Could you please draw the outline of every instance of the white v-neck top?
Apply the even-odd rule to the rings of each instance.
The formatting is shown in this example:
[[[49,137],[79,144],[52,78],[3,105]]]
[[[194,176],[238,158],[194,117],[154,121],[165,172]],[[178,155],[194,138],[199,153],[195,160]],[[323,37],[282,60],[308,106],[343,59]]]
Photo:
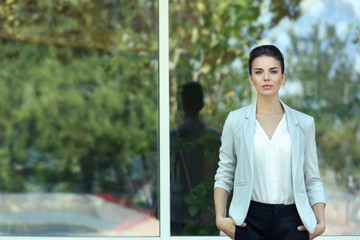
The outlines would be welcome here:
[[[291,141],[287,126],[286,116],[284,114],[271,139],[268,136],[257,120],[256,121],[254,140],[254,184],[252,196],[252,200],[263,203],[278,204],[293,204],[294,200],[291,175]]]

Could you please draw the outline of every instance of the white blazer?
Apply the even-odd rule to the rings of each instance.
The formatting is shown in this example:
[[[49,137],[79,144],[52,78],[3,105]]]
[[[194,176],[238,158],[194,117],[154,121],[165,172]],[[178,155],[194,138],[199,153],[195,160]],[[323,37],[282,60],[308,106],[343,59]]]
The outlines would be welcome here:
[[[256,120],[256,101],[250,105],[231,112],[229,114],[223,128],[219,158],[220,158],[219,165],[215,177],[215,183],[214,188],[222,188],[229,192],[233,189],[233,197],[230,205],[229,214],[231,218],[235,221],[236,225],[241,225],[245,220],[251,200],[254,178],[254,135]],[[295,202],[298,212],[303,223],[307,230],[312,234],[315,230],[317,222],[314,212],[311,207],[315,204],[320,202],[325,203],[325,196],[323,186],[318,167],[318,161],[315,137],[315,125],[312,117],[293,109],[281,102],[284,108],[289,132],[291,140],[292,182]]]

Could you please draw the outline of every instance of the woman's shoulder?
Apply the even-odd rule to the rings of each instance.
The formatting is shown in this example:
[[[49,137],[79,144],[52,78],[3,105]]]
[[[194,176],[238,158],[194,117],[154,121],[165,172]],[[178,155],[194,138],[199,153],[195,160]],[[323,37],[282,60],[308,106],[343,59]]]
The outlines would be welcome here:
[[[308,126],[313,124],[314,122],[314,118],[311,116],[305,113],[287,106],[287,108],[286,110],[290,112],[290,113],[301,125]]]
[[[313,117],[305,113],[295,109],[291,108],[291,111],[292,109],[294,115],[295,115],[299,118],[306,120],[310,120],[309,121],[313,120]]]
[[[251,112],[253,108],[255,103],[250,103],[252,104],[247,105],[231,111],[229,114],[230,115],[238,117],[243,115],[245,116],[249,114],[251,114]]]
[[[251,105],[253,104],[251,104],[231,111],[230,111],[226,119],[226,123],[229,124],[234,127],[240,127],[246,118],[251,112]]]

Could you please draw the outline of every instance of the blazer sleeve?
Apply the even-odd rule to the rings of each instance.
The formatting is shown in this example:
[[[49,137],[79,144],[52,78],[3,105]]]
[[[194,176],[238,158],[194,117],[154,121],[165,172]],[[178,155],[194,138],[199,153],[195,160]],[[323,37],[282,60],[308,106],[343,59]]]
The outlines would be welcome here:
[[[236,161],[236,154],[234,145],[233,128],[233,114],[234,113],[230,112],[225,122],[222,133],[221,140],[221,146],[219,150],[219,158],[218,167],[217,171],[215,175],[215,181],[214,188],[220,187],[224,189],[230,193],[233,187],[234,176],[237,159]]]
[[[315,136],[315,125],[314,120],[312,116],[309,124],[305,131],[306,139],[305,159],[304,166],[304,173],[306,189],[310,205],[312,206],[317,203],[325,203],[325,197],[322,180],[321,179],[318,164],[318,160],[316,143]]]

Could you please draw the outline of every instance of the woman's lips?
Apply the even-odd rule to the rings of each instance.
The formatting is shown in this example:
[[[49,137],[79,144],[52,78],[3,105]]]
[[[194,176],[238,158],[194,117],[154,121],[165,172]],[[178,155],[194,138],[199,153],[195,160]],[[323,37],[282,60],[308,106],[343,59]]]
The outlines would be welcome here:
[[[269,89],[272,88],[272,85],[263,85],[262,87],[265,89]]]

